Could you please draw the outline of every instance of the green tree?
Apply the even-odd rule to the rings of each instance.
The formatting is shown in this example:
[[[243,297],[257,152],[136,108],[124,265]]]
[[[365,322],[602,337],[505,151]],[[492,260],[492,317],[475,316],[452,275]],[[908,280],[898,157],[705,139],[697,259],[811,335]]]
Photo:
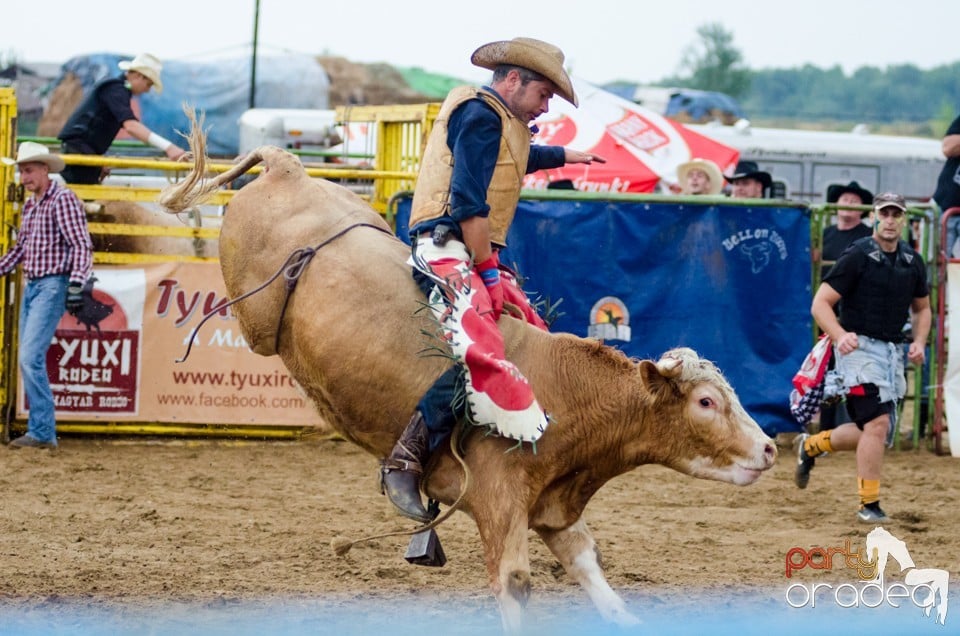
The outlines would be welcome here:
[[[685,87],[722,92],[735,97],[743,96],[749,90],[752,72],[744,65],[742,53],[734,45],[732,32],[728,31],[719,23],[708,23],[697,28],[699,41],[685,49],[680,66],[681,70],[689,72],[689,78],[682,80]]]

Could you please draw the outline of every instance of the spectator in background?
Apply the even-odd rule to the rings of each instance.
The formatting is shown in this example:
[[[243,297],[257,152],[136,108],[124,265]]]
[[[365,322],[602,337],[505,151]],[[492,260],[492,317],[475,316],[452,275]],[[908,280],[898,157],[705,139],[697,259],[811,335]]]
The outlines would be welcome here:
[[[158,93],[162,92],[161,72],[162,66],[159,60],[152,55],[144,53],[136,56],[132,61],[122,61],[117,65],[125,73],[121,76],[107,78],[97,83],[69,118],[58,135],[65,153],[104,155],[121,128],[133,137],[162,151],[170,160],[178,160],[186,155],[186,151],[152,131],[139,121],[133,111],[131,103],[132,97],[146,93],[152,88]],[[61,173],[66,183],[89,184],[99,184],[106,175],[106,170],[99,166],[67,166]]]
[[[827,188],[827,204],[837,204],[836,215],[836,223],[825,228],[823,232],[822,251],[822,260],[832,264],[853,241],[871,235],[872,229],[862,221],[870,214],[870,209],[862,210],[847,206],[871,206],[874,198],[872,192],[862,187],[855,180],[846,185],[835,184]],[[830,266],[823,266],[821,278],[825,277]]]
[[[938,179],[937,187],[933,197],[942,212],[950,208],[960,206],[960,115],[951,124],[942,142],[942,150],[947,159]],[[948,222],[946,241],[943,245],[944,250],[949,258],[960,258],[960,215],[954,215]]]
[[[29,407],[29,414],[26,434],[11,441],[8,448],[56,449],[57,445],[54,400],[47,371],[47,353],[64,310],[77,311],[83,306],[82,288],[92,273],[92,246],[83,205],[72,190],[50,179],[50,174],[61,171],[65,165],[62,158],[49,152],[45,146],[32,142],[22,142],[15,161],[19,168],[21,185],[31,194],[23,206],[16,243],[0,260],[0,275],[8,275],[19,263],[26,281],[20,309],[18,361]]]
[[[678,179],[682,194],[695,195],[717,195],[721,193],[724,185],[724,178],[718,166],[712,161],[695,157],[691,161],[678,165],[677,170]]]
[[[836,211],[837,222],[825,228],[823,232],[822,251],[822,259],[831,265],[821,264],[821,281],[825,278],[831,266],[850,244],[857,240],[872,235],[871,227],[863,223],[863,219],[870,214],[870,210],[860,210],[853,208],[839,207]],[[871,205],[874,198],[872,192],[861,187],[855,180],[846,185],[834,184],[827,188],[827,203],[835,203],[839,206],[852,206]],[[825,404],[821,409],[819,425],[820,431],[829,430],[851,420],[843,402],[830,404]]]
[[[731,185],[730,197],[735,198],[751,198],[758,199],[766,197],[772,183],[772,177],[770,173],[760,170],[758,164],[753,161],[739,161],[733,174],[727,178]]]

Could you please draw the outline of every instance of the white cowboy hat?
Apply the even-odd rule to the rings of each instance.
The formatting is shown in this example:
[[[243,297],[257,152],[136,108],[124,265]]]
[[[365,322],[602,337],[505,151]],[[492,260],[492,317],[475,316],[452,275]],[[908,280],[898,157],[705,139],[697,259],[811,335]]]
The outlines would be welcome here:
[[[492,70],[503,64],[522,67],[538,73],[554,83],[558,95],[576,107],[578,102],[571,80],[563,66],[564,54],[557,46],[532,38],[518,37],[508,41],[496,41],[483,45],[474,51],[470,59],[474,65]]]
[[[718,166],[710,160],[698,158],[694,158],[687,162],[679,165],[677,169],[678,180],[682,187],[685,194],[688,194],[687,189],[687,176],[690,171],[696,169],[700,170],[708,175],[710,182],[710,188],[707,194],[716,195],[722,192],[724,182],[724,178]]]
[[[153,90],[158,94],[162,93],[163,88],[161,78],[162,63],[154,56],[148,53],[140,53],[131,61],[122,61],[118,63],[118,67],[122,70],[127,71],[136,71],[153,82]]]
[[[65,168],[65,161],[58,155],[51,153],[46,146],[35,142],[25,141],[20,144],[16,159],[2,158],[3,163],[9,165],[35,162],[47,165],[50,173],[59,173]]]

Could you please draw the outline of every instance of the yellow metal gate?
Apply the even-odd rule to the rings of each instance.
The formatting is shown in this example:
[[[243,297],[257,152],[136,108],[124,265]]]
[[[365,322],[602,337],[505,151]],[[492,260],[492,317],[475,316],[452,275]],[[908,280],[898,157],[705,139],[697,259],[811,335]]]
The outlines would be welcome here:
[[[342,114],[343,120],[368,122],[375,131],[374,169],[348,165],[306,165],[307,174],[361,186],[374,209],[386,214],[390,199],[397,191],[413,188],[422,148],[439,105],[435,104],[352,109]],[[197,415],[190,421],[187,413],[199,410],[184,402],[170,402],[170,409],[115,416],[108,414],[84,415],[58,409],[57,424],[58,432],[99,433],[191,434],[266,437],[295,437],[318,424],[315,416],[307,423],[287,423],[278,415],[277,419],[223,420]],[[19,267],[0,285],[0,336],[4,345],[0,357],[0,402],[4,437],[8,439],[11,429],[24,429],[24,416],[18,403],[16,355],[20,278]],[[98,251],[93,254],[96,271],[109,275],[111,267],[150,271],[155,264],[176,263],[179,271],[196,278],[196,267],[215,266],[209,273],[199,276],[211,284],[220,279],[215,257],[153,253],[118,253]],[[205,227],[141,225],[99,222],[93,215],[88,223],[91,235],[159,236],[212,241],[219,237],[218,220],[202,222]],[[181,177],[190,166],[162,159],[101,156],[61,155],[71,165],[102,165],[139,174],[166,174],[170,180]],[[15,167],[9,162],[0,165],[3,193],[0,210],[0,253],[5,253],[13,245],[24,193],[15,180]],[[159,187],[78,185],[70,187],[85,201],[109,201],[154,202],[159,194]],[[14,158],[17,144],[15,91],[11,88],[0,88],[0,156]],[[143,364],[152,374],[147,385],[156,384],[157,371],[177,356],[178,341],[163,352],[163,360],[143,358]],[[217,193],[212,205],[226,205],[235,192],[226,189]],[[228,162],[210,164],[211,172],[223,172],[232,167]],[[214,290],[215,285],[201,291],[208,297],[224,292]],[[205,368],[204,373],[183,372],[179,375],[215,376]],[[209,398],[210,387],[200,387],[208,391],[199,398]],[[54,147],[57,140],[41,140]],[[153,343],[155,335],[149,336],[144,342]],[[156,290],[147,283],[145,289]]]
[[[15,368],[16,318],[18,286],[14,276],[3,278],[0,287],[0,339],[2,346],[0,353],[0,405],[2,405],[3,433],[6,437],[7,423],[13,419],[15,410]],[[3,191],[0,201],[0,253],[6,253],[14,243],[14,229],[18,226],[18,202],[22,197],[20,188],[14,181],[14,166],[8,162],[1,162],[0,173]],[[11,158],[15,156],[16,144],[16,122],[17,106],[14,90],[10,88],[0,88],[0,157]]]

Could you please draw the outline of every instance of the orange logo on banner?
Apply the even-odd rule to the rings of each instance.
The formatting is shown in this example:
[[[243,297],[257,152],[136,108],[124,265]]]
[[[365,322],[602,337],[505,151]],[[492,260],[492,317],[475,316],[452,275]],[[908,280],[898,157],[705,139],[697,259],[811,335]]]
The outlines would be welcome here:
[[[615,340],[630,341],[631,335],[629,312],[625,304],[618,298],[611,296],[600,298],[593,306],[590,313],[590,323],[587,336],[603,340]]]

